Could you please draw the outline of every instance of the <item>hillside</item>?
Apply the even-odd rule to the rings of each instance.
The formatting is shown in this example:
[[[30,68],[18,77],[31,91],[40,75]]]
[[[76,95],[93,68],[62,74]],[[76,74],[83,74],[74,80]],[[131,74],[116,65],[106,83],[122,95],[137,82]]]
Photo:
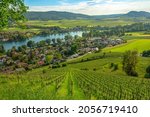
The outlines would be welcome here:
[[[150,39],[139,39],[137,40],[131,40],[126,44],[119,45],[114,47],[105,48],[104,51],[119,52],[124,52],[128,50],[138,50],[140,52],[144,52],[142,51],[150,49]]]
[[[132,11],[128,13],[123,16],[130,17],[136,17],[134,18],[138,17],[141,17],[150,18],[150,13],[148,12],[142,11],[136,12],[138,11]]]
[[[148,12],[142,11],[138,12],[136,11],[132,11],[126,14],[119,14],[101,15],[89,16],[91,15],[80,14],[68,12],[53,11],[50,11],[46,12],[28,12],[24,15],[26,16],[28,20],[58,20],[67,19],[71,20],[82,19],[98,19],[113,18],[139,18],[137,17],[141,18],[140,17],[150,18],[150,13]]]
[[[26,14],[24,15],[28,18],[26,19],[33,20],[56,20],[67,19],[71,19],[69,20],[73,19],[71,20],[76,19],[88,19],[92,17],[90,16],[81,14],[77,14],[68,12],[63,12],[53,11],[50,11],[46,12],[29,12]]]

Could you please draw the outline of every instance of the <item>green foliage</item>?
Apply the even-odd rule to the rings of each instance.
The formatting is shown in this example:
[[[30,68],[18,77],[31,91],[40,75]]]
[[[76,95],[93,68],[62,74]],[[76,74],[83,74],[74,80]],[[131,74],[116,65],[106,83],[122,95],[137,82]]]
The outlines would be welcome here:
[[[1,29],[8,26],[10,24],[15,23],[20,20],[24,20],[25,19],[23,14],[26,12],[27,8],[24,4],[24,1],[22,0],[1,0],[0,5],[0,19],[1,17],[0,21],[1,19],[0,24],[0,29]]]
[[[5,51],[4,46],[2,45],[0,45],[0,53],[4,53]]]
[[[50,64],[53,58],[53,56],[51,55],[46,55],[46,63],[49,64]]]
[[[30,41],[32,40],[28,41],[27,46],[31,48],[34,46],[34,41]]]
[[[148,51],[143,51],[142,56],[145,57],[150,57],[150,50],[146,50]]]
[[[150,64],[146,69],[145,79],[146,78],[150,78]]]
[[[62,63],[62,67],[66,67],[68,65],[64,63],[63,65]]]
[[[114,69],[113,70],[115,71],[119,69],[118,64],[114,64]]]
[[[137,63],[138,63],[138,52],[136,51],[126,51],[124,54],[123,59],[123,63],[122,61],[123,67],[123,69],[126,73],[127,74],[131,76],[138,76],[138,73],[135,71]]]

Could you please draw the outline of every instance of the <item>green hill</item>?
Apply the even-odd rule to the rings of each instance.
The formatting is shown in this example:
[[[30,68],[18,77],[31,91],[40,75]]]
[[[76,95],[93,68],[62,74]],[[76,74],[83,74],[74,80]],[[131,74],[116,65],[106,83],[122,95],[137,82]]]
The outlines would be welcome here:
[[[48,20],[58,20],[67,19],[71,20],[82,19],[108,19],[115,18],[113,19],[118,18],[142,18],[140,17],[145,18],[150,18],[150,13],[148,12],[142,11],[138,12],[136,11],[132,11],[126,14],[118,14],[102,15],[97,15],[93,16],[95,15],[92,16],[83,14],[76,13],[66,12],[59,11],[55,11],[39,12],[41,11],[37,12],[29,11],[31,12],[28,12],[24,15],[26,16],[28,20],[45,20],[43,21]]]
[[[128,43],[120,45],[113,47],[105,48],[104,51],[108,51],[107,52],[109,51],[114,52],[124,52],[128,50],[138,50],[140,52],[144,52],[142,51],[150,49],[150,39],[140,39],[136,40],[130,40]]]

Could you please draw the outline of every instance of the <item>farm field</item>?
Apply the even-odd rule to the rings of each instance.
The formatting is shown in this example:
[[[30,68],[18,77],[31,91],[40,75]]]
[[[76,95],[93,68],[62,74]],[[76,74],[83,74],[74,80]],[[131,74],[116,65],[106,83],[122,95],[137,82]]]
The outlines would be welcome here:
[[[25,24],[29,25],[33,25],[37,26],[37,25],[45,27],[56,26],[58,26],[64,28],[72,28],[78,26],[88,26],[88,27],[100,25],[98,26],[108,26],[110,27],[118,25],[127,25],[132,24],[135,22],[131,20],[115,19],[105,19],[103,20],[57,20],[41,21],[29,21],[26,23]]]

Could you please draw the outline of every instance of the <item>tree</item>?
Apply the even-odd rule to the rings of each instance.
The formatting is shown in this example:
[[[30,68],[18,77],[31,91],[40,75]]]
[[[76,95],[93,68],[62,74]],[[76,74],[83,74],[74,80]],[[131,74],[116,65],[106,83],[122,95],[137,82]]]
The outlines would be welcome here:
[[[51,39],[46,39],[46,42],[49,46],[51,43]]]
[[[127,75],[132,76],[138,76],[138,73],[134,70],[136,70],[136,65],[138,62],[138,52],[136,51],[126,51],[124,54],[123,59],[123,63],[122,61],[123,65],[123,69],[126,73]]]
[[[27,46],[31,48],[34,46],[34,41],[30,41],[32,40],[28,41]]]
[[[53,38],[52,41],[52,42],[55,46],[56,42],[56,39]]]
[[[51,55],[46,55],[46,62],[47,64],[51,63],[51,62],[53,58],[53,56]]]
[[[73,54],[77,52],[78,46],[76,44],[72,44],[74,45],[71,45],[71,53]]]
[[[27,10],[27,8],[24,3],[24,0],[1,0],[0,3],[0,29],[1,29],[8,26],[10,23],[16,23],[18,21],[23,20],[21,21],[25,20],[24,14]]]
[[[69,33],[69,35],[67,35],[64,37],[65,41],[68,41],[73,39],[73,35],[72,37]]]
[[[0,53],[4,53],[5,51],[4,46],[2,45],[0,45]]]
[[[150,64],[146,69],[145,79],[146,78],[150,78]]]

